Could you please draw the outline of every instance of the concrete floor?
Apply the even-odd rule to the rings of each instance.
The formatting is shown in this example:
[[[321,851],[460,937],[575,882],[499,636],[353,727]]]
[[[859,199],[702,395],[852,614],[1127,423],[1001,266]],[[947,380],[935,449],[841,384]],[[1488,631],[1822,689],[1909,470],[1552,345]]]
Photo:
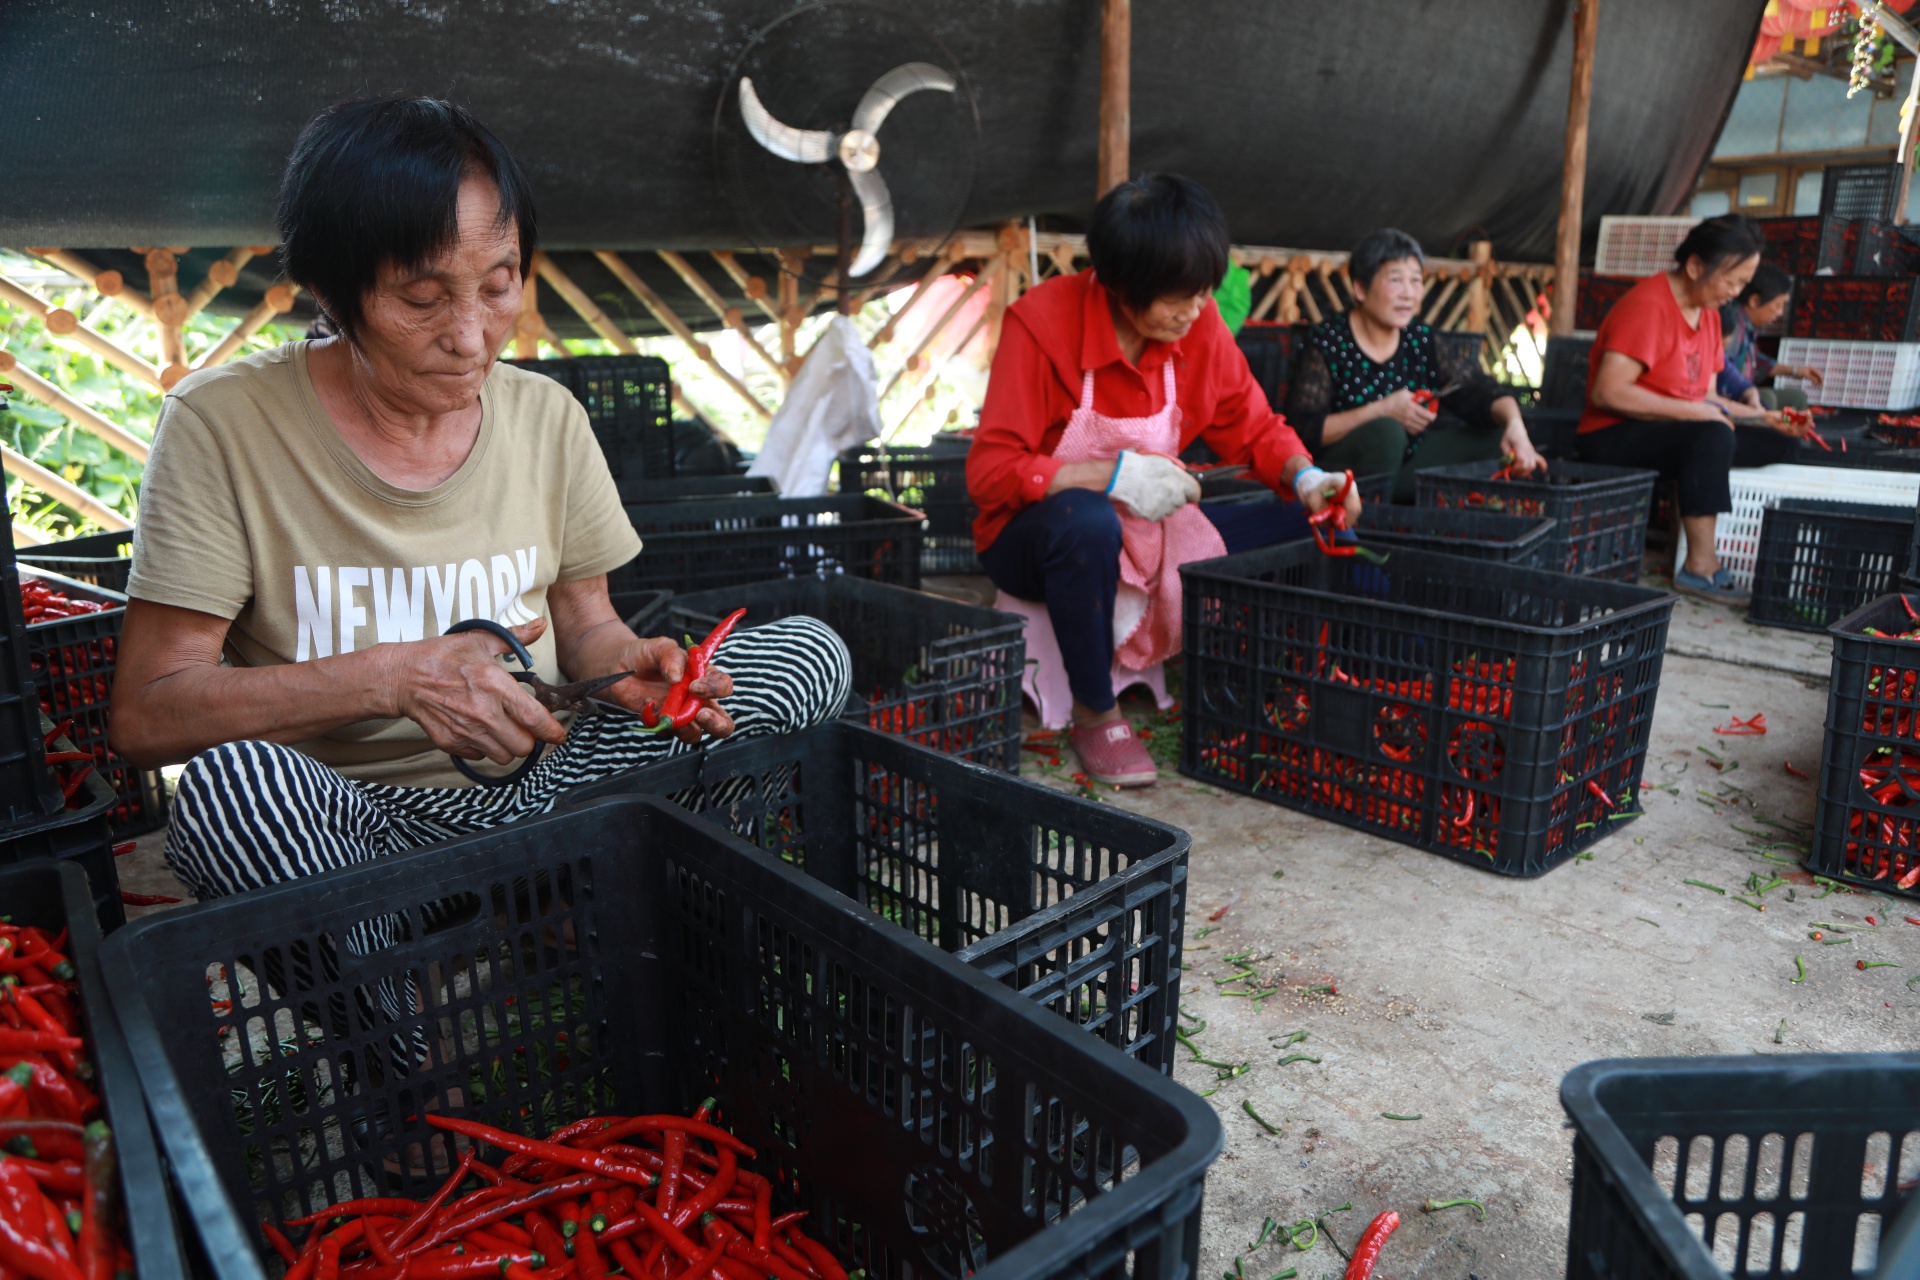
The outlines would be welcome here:
[[[1216,1068],[1183,1061],[1176,1079],[1213,1095],[1228,1141],[1209,1179],[1200,1280],[1223,1275],[1240,1256],[1246,1280],[1340,1275],[1346,1250],[1375,1213],[1392,1207],[1403,1216],[1380,1269],[1397,1280],[1543,1277],[1563,1274],[1572,1160],[1557,1085],[1571,1066],[1593,1059],[1630,1056],[1862,1051],[1920,1045],[1920,999],[1905,984],[1920,968],[1920,902],[1851,892],[1816,899],[1810,876],[1761,857],[1754,831],[1763,817],[1797,830],[1813,818],[1814,784],[1786,774],[1782,761],[1818,773],[1829,653],[1825,638],[1753,627],[1726,610],[1682,599],[1676,609],[1645,777],[1677,790],[1644,792],[1645,816],[1539,880],[1517,881],[1170,775],[1150,790],[1107,796],[1108,802],[1185,827],[1194,835],[1182,1007],[1207,1026],[1194,1040],[1208,1059],[1251,1068],[1223,1083]],[[1261,1007],[1217,994],[1231,955],[1251,950],[1261,979],[1286,989]],[[180,893],[160,858],[157,834],[119,863],[127,889]],[[1271,1241],[1250,1252],[1263,1220],[1306,1220],[1345,1203],[1309,1250]],[[1791,871],[1792,886],[1767,893],[1765,912],[1682,881],[1696,878],[1737,891],[1754,872]],[[1712,726],[1764,711],[1767,736],[1715,738]],[[1830,947],[1807,937],[1812,921],[1859,928],[1854,942]],[[1465,1207],[1424,1215],[1426,1199],[1479,1198],[1487,1221]],[[1242,1107],[1247,1102],[1282,1132],[1269,1135]],[[979,584],[946,581],[938,589],[966,596]],[[1721,752],[1729,769],[1718,773],[1699,745]],[[1904,966],[1858,971],[1862,958]],[[1794,956],[1803,956],[1808,976],[1796,985]]]

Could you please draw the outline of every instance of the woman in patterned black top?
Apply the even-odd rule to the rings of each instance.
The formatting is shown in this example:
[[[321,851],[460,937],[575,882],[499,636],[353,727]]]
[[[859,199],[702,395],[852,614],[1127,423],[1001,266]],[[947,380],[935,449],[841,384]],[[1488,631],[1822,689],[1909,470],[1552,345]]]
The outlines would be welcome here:
[[[1416,319],[1424,292],[1424,255],[1419,244],[1403,232],[1385,228],[1369,235],[1352,251],[1347,268],[1356,302],[1350,313],[1334,316],[1313,327],[1291,377],[1285,416],[1323,469],[1350,469],[1357,475],[1393,473],[1395,501],[1413,500],[1416,469],[1513,455],[1517,465],[1530,471],[1547,467],[1529,440],[1516,400],[1476,366],[1439,349],[1430,327]],[[1420,404],[1414,391],[1440,392],[1438,413]]]

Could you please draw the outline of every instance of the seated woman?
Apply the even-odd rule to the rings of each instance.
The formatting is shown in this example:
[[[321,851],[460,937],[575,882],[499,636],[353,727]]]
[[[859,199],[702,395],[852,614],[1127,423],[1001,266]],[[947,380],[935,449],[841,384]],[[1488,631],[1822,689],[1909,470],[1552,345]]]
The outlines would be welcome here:
[[[1115,786],[1146,786],[1158,777],[1153,761],[1117,708],[1111,679],[1115,652],[1131,670],[1161,662],[1181,649],[1181,564],[1307,535],[1306,513],[1322,509],[1342,483],[1314,466],[1296,436],[1270,407],[1210,298],[1227,268],[1229,244],[1224,215],[1206,190],[1178,175],[1147,175],[1110,190],[1096,205],[1086,234],[1092,270],[1042,283],[1008,308],[967,470],[969,491],[980,510],[973,531],[984,569],[997,586],[1014,597],[1046,604],[1074,698],[1072,742],[1089,775]],[[1295,501],[1202,507],[1199,485],[1176,458],[1195,438]],[[1357,490],[1344,499],[1349,524],[1360,516]]]
[[[1726,603],[1744,603],[1746,596],[1733,587],[1730,573],[1719,565],[1715,548],[1716,514],[1731,510],[1729,471],[1736,457],[1735,417],[1755,419],[1738,434],[1754,433],[1752,449],[1764,449],[1774,435],[1791,440],[1804,432],[1777,413],[1764,413],[1716,394],[1713,383],[1724,362],[1718,307],[1740,297],[1755,273],[1764,242],[1758,229],[1742,216],[1727,214],[1698,223],[1675,250],[1675,267],[1635,284],[1605,316],[1593,344],[1589,363],[1588,404],[1577,431],[1578,456],[1597,463],[1658,470],[1664,478],[1677,481],[1679,510],[1687,541],[1686,561],[1674,570],[1675,589]]]
[[[476,616],[510,626],[550,682],[633,671],[601,696],[629,710],[660,697],[686,666],[673,640],[637,637],[612,610],[605,575],[640,550],[583,410],[557,381],[495,362],[512,331],[536,234],[527,179],[500,142],[463,109],[437,100],[388,98],[336,105],[306,126],[285,169],[279,214],[284,267],[336,323],[340,336],[296,343],[183,379],[165,399],[145,477],[115,691],[113,746],[142,768],[184,761],[165,853],[176,874],[201,900],[363,861],[546,810],[565,790],[718,737],[787,732],[837,715],[850,689],[846,647],[823,623],[800,617],[735,635],[718,651],[719,669],[691,685],[707,703],[676,737],[641,733],[636,718],[614,713],[560,723],[496,660],[507,646],[487,633],[441,634]],[[448,756],[506,764],[544,744],[557,746],[513,786],[472,787]]]
[[[1795,388],[1759,387],[1759,383],[1784,375],[1821,385],[1823,373],[1813,366],[1782,366],[1757,348],[1758,333],[1778,321],[1789,303],[1793,278],[1777,266],[1763,261],[1739,297],[1719,309],[1726,363],[1715,386],[1721,396],[1759,410],[1790,408],[1805,411],[1810,406],[1806,392]],[[1790,460],[1797,452],[1797,442],[1778,433],[1742,429],[1736,436],[1735,467],[1765,465],[1769,462]]]
[[[1323,468],[1393,476],[1393,500],[1411,502],[1418,468],[1512,456],[1516,466],[1530,472],[1547,466],[1532,446],[1516,401],[1473,363],[1452,357],[1436,344],[1431,327],[1416,318],[1424,295],[1424,254],[1417,240],[1392,228],[1375,231],[1353,248],[1347,265],[1355,306],[1312,327],[1290,378],[1285,414]],[[1422,405],[1415,392],[1435,392],[1439,410]]]

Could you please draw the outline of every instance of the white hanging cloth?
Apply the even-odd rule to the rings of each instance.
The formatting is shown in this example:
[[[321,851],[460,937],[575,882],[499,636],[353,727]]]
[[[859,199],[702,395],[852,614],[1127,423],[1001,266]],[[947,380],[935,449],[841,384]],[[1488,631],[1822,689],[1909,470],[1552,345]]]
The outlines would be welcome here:
[[[878,437],[881,431],[873,358],[849,316],[836,315],[813,346],[770,423],[764,445],[747,474],[772,477],[782,495],[798,497],[824,495],[835,458],[841,450]]]

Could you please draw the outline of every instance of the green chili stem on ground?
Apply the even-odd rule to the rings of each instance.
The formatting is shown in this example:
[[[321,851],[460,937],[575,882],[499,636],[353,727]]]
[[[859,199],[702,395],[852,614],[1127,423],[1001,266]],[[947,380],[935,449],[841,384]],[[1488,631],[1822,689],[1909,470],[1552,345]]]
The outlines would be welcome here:
[[[1477,1200],[1470,1198],[1460,1198],[1441,1201],[1429,1198],[1423,1206],[1423,1212],[1432,1213],[1454,1207],[1470,1206],[1478,1212],[1478,1221],[1485,1222],[1487,1214],[1484,1205]]]

